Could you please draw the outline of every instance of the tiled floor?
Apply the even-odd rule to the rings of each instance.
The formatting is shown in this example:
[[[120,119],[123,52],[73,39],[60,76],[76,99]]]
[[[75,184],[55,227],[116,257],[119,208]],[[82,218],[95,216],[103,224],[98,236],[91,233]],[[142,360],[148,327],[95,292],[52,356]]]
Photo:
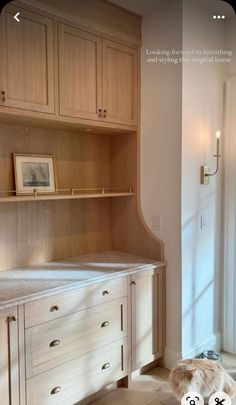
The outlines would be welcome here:
[[[175,398],[172,393],[168,383],[168,378],[169,372],[165,369],[157,368],[146,374],[138,377],[132,382],[130,389],[118,389],[110,393],[101,399],[93,403],[93,405],[178,405],[179,403]],[[228,372],[234,374],[236,377],[236,356],[230,355],[227,353],[223,353],[224,362],[223,363]]]

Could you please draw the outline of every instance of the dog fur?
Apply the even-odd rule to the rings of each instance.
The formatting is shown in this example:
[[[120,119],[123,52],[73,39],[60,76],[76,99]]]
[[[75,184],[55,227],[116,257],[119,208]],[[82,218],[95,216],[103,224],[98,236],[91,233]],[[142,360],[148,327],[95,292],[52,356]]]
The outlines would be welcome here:
[[[188,392],[197,392],[202,395],[204,399],[208,399],[214,393],[218,391],[223,391],[233,398],[236,396],[236,383],[228,373],[225,370],[222,365],[214,361],[206,359],[187,359],[179,362],[171,371],[169,381],[172,389],[179,400]]]

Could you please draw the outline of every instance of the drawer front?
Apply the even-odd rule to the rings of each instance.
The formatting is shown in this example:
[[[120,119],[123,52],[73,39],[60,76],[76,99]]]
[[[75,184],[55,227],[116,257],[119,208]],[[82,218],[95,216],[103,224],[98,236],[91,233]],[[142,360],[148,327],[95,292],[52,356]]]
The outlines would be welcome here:
[[[97,283],[87,287],[81,288],[65,293],[53,295],[53,296],[25,304],[25,326],[26,328],[59,318],[69,314],[71,314],[87,308],[111,301],[122,297],[127,296],[127,277],[122,277]]]
[[[127,336],[127,298],[122,298],[117,300],[81,311],[56,320],[26,329],[26,376],[29,378],[59,365],[112,342]]]
[[[32,378],[27,380],[26,384],[27,394],[27,405],[72,405],[83,399],[106,386],[124,377],[128,374],[127,357],[128,359],[127,346],[127,338],[116,342],[96,351],[90,353]]]

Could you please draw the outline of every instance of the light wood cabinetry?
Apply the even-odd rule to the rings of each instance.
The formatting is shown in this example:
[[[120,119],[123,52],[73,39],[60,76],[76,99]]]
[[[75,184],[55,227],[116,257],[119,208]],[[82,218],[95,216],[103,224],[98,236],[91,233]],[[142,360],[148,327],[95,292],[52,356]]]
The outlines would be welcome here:
[[[162,269],[155,269],[157,261],[163,260],[163,246],[146,227],[139,208],[139,144],[138,111],[139,97],[138,80],[139,72],[140,18],[103,0],[78,0],[73,3],[75,8],[81,5],[81,15],[55,14],[52,7],[57,7],[57,0],[43,0],[45,8],[35,1],[29,0],[7,5],[1,17],[1,26],[3,42],[3,62],[0,71],[0,145],[0,246],[0,270],[18,268],[22,278],[17,281],[16,295],[9,299],[7,305],[19,303],[18,309],[0,312],[0,345],[3,349],[0,358],[0,405],[72,405],[121,378],[126,385],[132,371],[162,356]],[[51,154],[55,156],[58,187],[66,195],[39,196],[36,203],[33,196],[14,196],[14,175],[11,157],[13,152],[23,152],[31,154]],[[22,267],[34,265],[40,273],[38,277]],[[13,22],[13,15],[20,10],[20,23]],[[86,266],[80,255],[92,254]],[[20,314],[18,323],[11,317],[15,315]],[[67,9],[66,2],[60,2]],[[139,258],[139,255],[153,260]]]
[[[138,87],[138,47],[123,45],[116,41],[112,41],[88,28],[81,30],[79,25],[62,22],[59,18],[44,12],[41,14],[25,4],[23,8],[11,6],[6,7],[1,18],[1,23],[3,47],[3,63],[0,81],[0,106],[27,110],[31,112],[52,113],[54,117],[71,119],[86,120],[90,122],[112,125],[137,126]],[[20,23],[16,23],[13,16],[20,11]]]
[[[35,325],[25,329],[26,398],[27,397],[26,405],[64,404],[72,405],[92,394],[107,385],[123,378],[128,375],[128,309],[127,305],[128,297],[128,277],[121,277],[117,279],[104,281],[91,286],[78,289],[71,293],[63,294],[57,294],[51,298],[56,304],[48,307],[49,298],[42,299],[25,305],[25,318],[29,325],[29,319],[33,319]],[[40,315],[40,306],[42,310],[42,314],[46,314],[45,309],[49,307],[49,311],[56,314],[55,320],[50,320],[46,315],[43,319]],[[106,303],[101,304],[103,297]],[[63,312],[68,315],[62,317]]]
[[[102,69],[101,62],[102,51],[101,47],[102,39],[97,36],[70,26],[65,24],[59,23],[59,34],[58,38],[59,58],[59,76],[60,110],[60,114],[71,117],[77,117],[96,120],[102,117]]]
[[[54,41],[53,36],[54,24],[52,19],[24,9],[8,5],[4,10],[1,15],[2,57],[0,83],[0,105],[10,107],[48,113],[54,113]],[[15,21],[14,16],[18,11],[20,14],[20,24]]]
[[[162,269],[155,269],[157,270],[146,271],[136,274],[131,277],[132,294],[132,371],[136,370],[162,356],[162,340],[163,306],[163,290]]]
[[[1,350],[0,359],[0,405],[19,405],[19,380],[18,357],[18,335],[17,312],[17,308],[11,308],[11,309],[0,311],[0,346]]]
[[[87,309],[65,317],[30,328],[26,330],[26,373],[27,377],[31,377],[63,363],[76,357],[83,355],[109,343],[127,336],[127,299],[123,298],[108,303]]]
[[[59,24],[59,78],[60,100],[60,114],[66,116],[98,120],[99,119],[107,122],[131,125],[137,125],[137,85],[138,83],[137,72],[138,65],[137,60],[137,50],[97,36],[64,24]]]
[[[112,343],[103,348],[96,351],[80,357],[58,367],[30,379],[26,381],[27,397],[27,405],[72,405],[98,391],[110,384],[124,377],[128,374],[127,352],[127,339],[123,339]]]
[[[95,283],[87,287],[81,288],[79,292],[76,290],[62,294],[56,295],[29,303],[25,305],[25,322],[26,328],[56,319],[82,310],[88,308],[93,307],[96,305],[107,303],[118,298],[127,296],[128,292],[127,285],[127,278],[117,278],[119,279],[107,280],[103,283]]]
[[[131,372],[148,364],[162,355],[163,291],[163,268],[154,263],[143,266],[144,259],[115,252],[102,252],[104,253],[71,259],[76,272],[87,266],[88,276],[94,271],[98,272],[100,267],[111,269],[129,266],[131,276],[125,274],[95,282],[87,286],[77,287],[70,291],[53,294],[49,292],[49,296],[0,312],[0,344],[3,349],[0,358],[1,373],[0,380],[0,405],[73,405],[111,384],[119,381],[128,386],[131,376]]]
[[[103,108],[105,120],[109,122],[133,125],[137,125],[137,107],[138,85],[138,70],[137,50],[119,44],[112,41],[103,40]]]

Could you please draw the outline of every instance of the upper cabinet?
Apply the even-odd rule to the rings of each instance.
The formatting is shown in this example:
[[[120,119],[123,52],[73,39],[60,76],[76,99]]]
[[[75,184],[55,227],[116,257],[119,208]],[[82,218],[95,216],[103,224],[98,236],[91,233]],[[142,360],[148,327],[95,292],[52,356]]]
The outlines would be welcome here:
[[[19,7],[7,5],[1,18],[3,57],[0,80],[0,106],[11,107],[32,112],[51,113],[60,121],[70,121],[76,123],[75,119],[84,124],[102,125],[108,127],[117,125],[136,126],[138,122],[138,48],[134,45],[128,46],[120,40],[113,41],[113,36],[100,33],[89,27],[54,16],[26,5]],[[19,12],[20,23],[15,22],[14,15]]]
[[[137,50],[96,36],[76,28],[63,24],[59,24],[59,71],[60,115],[97,120],[102,120],[106,122],[130,125],[136,125],[137,123]]]
[[[103,40],[103,110],[106,121],[113,123],[118,123],[132,125],[137,125],[137,105],[138,91],[137,86],[138,82],[137,75],[137,50],[119,44],[112,41]]]
[[[60,104],[60,114],[66,116],[97,120],[102,116],[101,112],[102,106],[102,81],[101,58],[101,38],[97,36],[63,24],[59,24],[59,35],[58,40],[59,44],[59,82]]]
[[[54,113],[54,71],[53,24],[53,20],[33,12],[9,5],[4,10],[1,17],[2,41],[3,57],[1,69],[0,88],[1,93],[0,102],[1,105],[34,111],[50,113]],[[20,21],[18,24],[13,16],[20,11]]]

